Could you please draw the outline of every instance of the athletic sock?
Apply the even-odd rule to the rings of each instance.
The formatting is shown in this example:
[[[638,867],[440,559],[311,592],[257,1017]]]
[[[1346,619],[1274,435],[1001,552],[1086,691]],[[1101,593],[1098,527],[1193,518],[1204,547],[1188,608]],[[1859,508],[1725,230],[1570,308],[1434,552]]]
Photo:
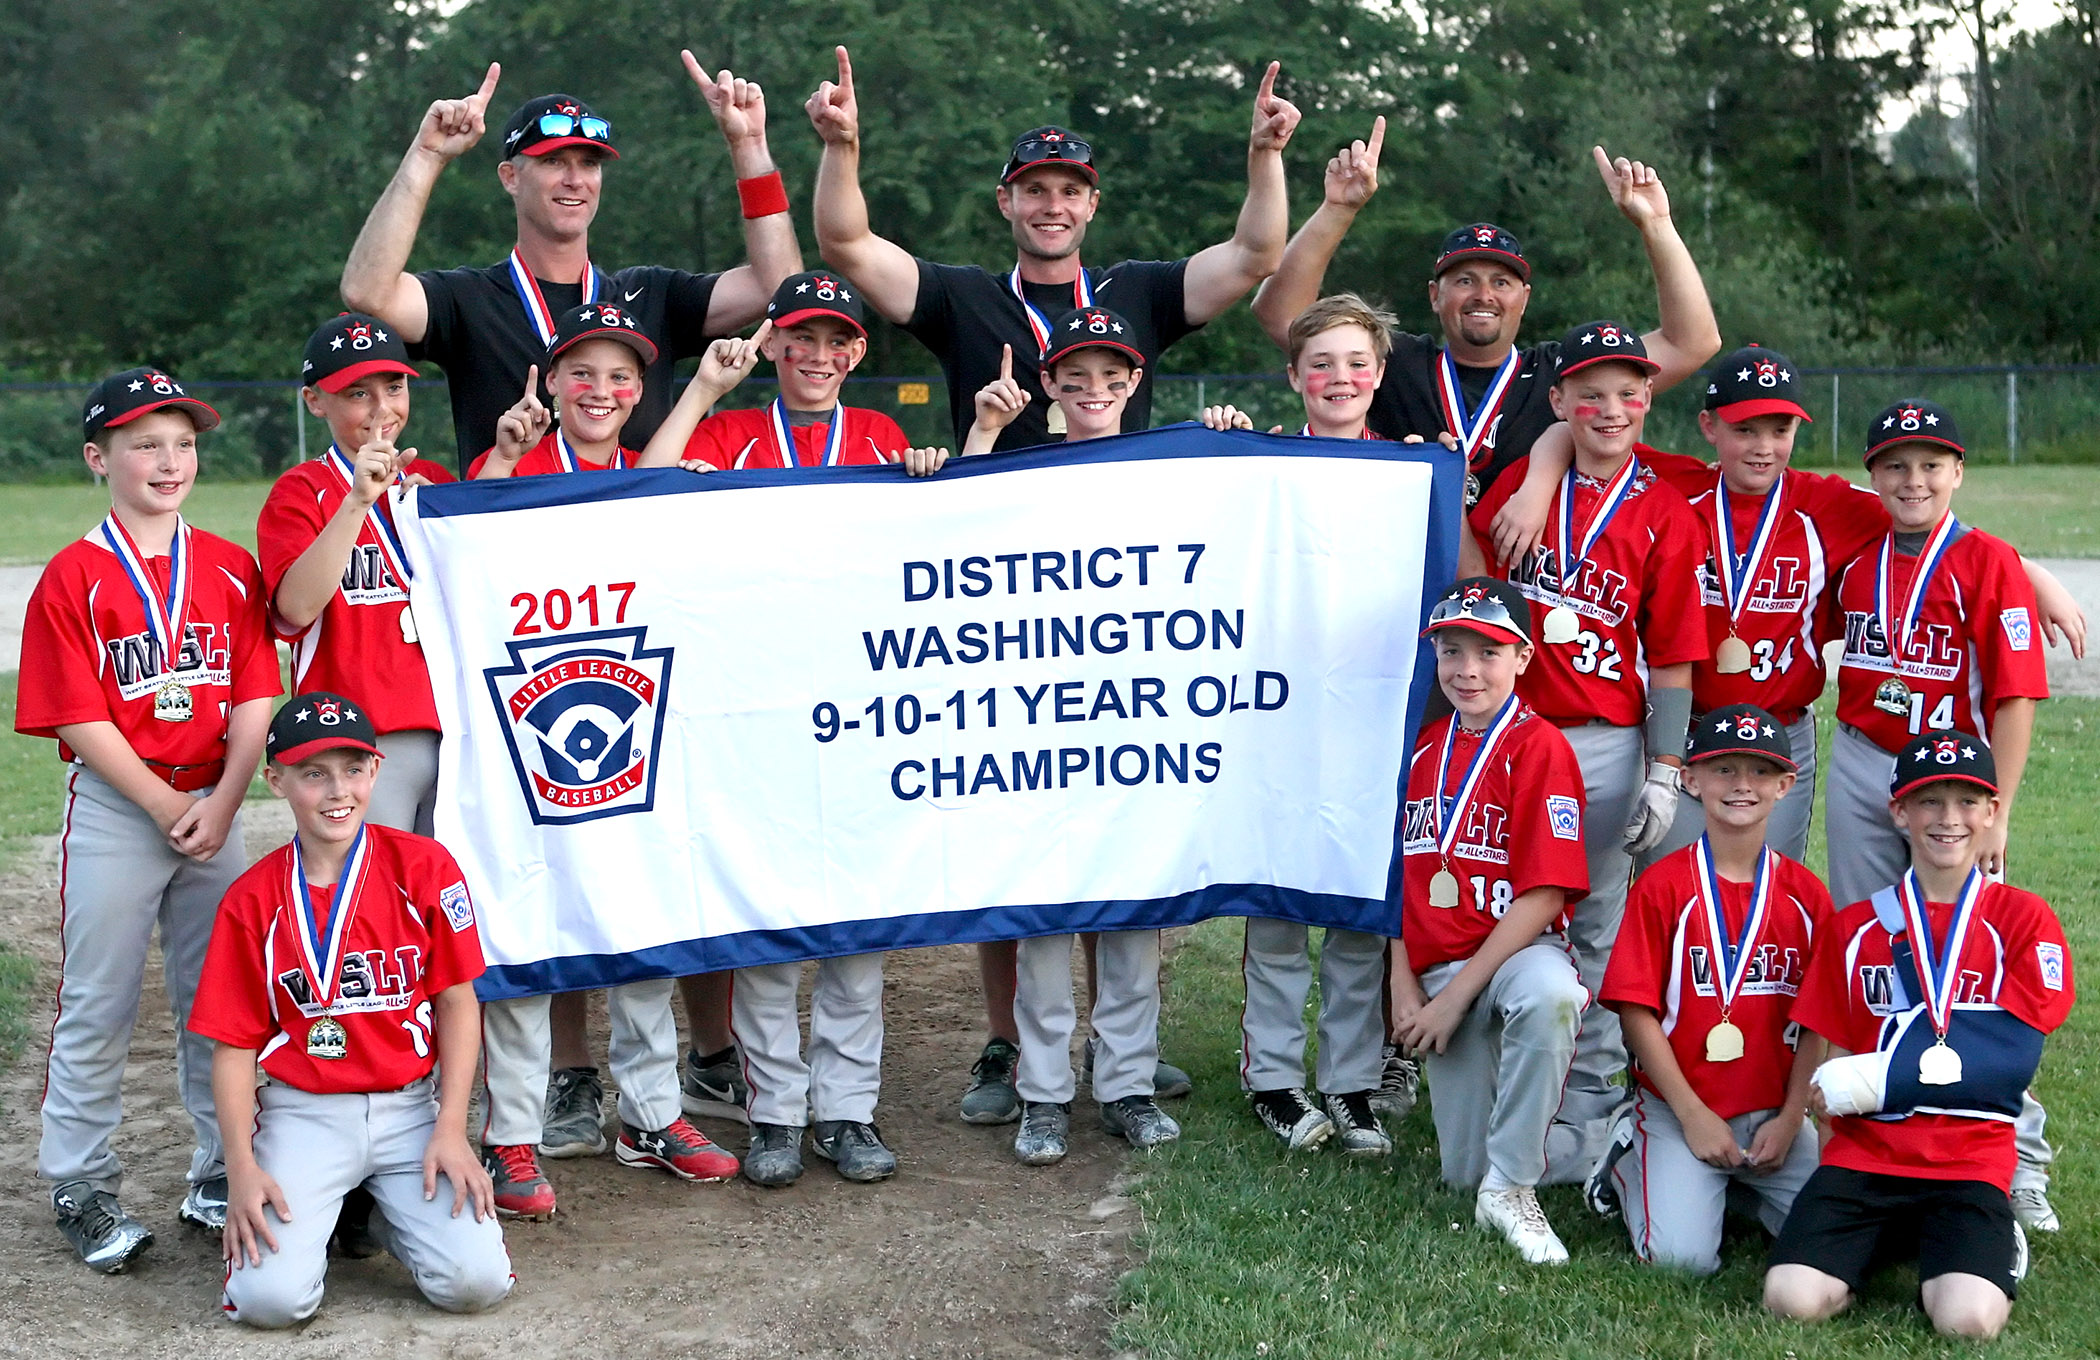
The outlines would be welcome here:
[[[712,1054],[701,1055],[696,1048],[690,1051],[691,1062],[701,1067],[711,1067],[733,1060],[737,1051],[733,1043],[732,1045]]]
[[[1491,1164],[1479,1187],[1480,1191],[1485,1192],[1491,1191],[1499,1193],[1518,1188],[1516,1183],[1498,1168]]]

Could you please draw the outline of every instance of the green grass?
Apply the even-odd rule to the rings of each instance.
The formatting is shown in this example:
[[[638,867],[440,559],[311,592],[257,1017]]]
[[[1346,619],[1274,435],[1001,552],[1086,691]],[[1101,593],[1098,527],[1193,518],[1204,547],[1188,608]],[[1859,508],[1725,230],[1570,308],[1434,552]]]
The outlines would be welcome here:
[[[2100,502],[2100,466],[2061,465],[2008,467],[1979,465],[1966,469],[1963,486],[1955,497],[1955,511],[1961,521],[2005,539],[2029,557],[2100,557],[2100,531],[2093,522],[2092,508]],[[1866,470],[1850,464],[1841,470],[1855,483],[1866,485]],[[1811,461],[1802,465],[1813,471],[1828,471]]]
[[[37,837],[55,835],[59,828],[62,803],[61,769],[51,742],[13,736],[0,741],[0,872],[12,867]],[[35,961],[4,942],[0,942],[0,1063],[13,1061],[28,1038],[25,1014],[35,981]],[[17,695],[14,673],[0,674],[0,721],[11,735]]]
[[[84,483],[67,485],[0,485],[0,565],[41,565],[68,543],[82,536],[109,511],[109,497],[104,487]],[[217,482],[206,479],[196,484],[183,509],[188,522],[254,551],[256,519],[270,484],[259,482]]]
[[[1227,918],[1200,925],[1174,957],[1161,1046],[1197,1077],[1180,1142],[1152,1154],[1134,1194],[1144,1211],[1143,1264],[1124,1279],[1114,1340],[1155,1357],[1549,1356],[1554,1357],[1881,1357],[1971,1354],[1970,1348],[1938,1340],[1914,1307],[1915,1274],[1884,1272],[1849,1315],[1814,1329],[1769,1318],[1759,1305],[1765,1239],[1753,1224],[1731,1229],[1721,1274],[1707,1281],[1636,1265],[1621,1226],[1591,1217],[1573,1186],[1544,1189],[1541,1201],[1574,1257],[1565,1269],[1533,1269],[1472,1225],[1471,1196],[1441,1185],[1427,1100],[1396,1132],[1397,1152],[1386,1164],[1354,1165],[1331,1153],[1292,1157],[1250,1117],[1236,1079],[1242,926]],[[1995,1357],[2092,1356],[2100,1329],[2100,1193],[2091,1141],[2100,1124],[2100,1033],[2083,1006],[2050,1041],[2038,1085],[2058,1152],[2053,1198],[2066,1223],[2062,1234],[2035,1240],[2034,1267]],[[2089,828],[2100,794],[2100,701],[2058,700],[2044,705],[2014,827],[2013,876],[2048,897],[2063,919],[2077,960],[2100,960],[2100,916],[2093,903],[2100,862]]]

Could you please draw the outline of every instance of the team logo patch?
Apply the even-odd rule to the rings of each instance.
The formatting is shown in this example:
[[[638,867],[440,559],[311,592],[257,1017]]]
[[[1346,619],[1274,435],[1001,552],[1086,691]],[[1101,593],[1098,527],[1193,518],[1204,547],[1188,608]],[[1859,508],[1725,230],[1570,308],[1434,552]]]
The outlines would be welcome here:
[[[2062,947],[2046,942],[2036,944],[2042,984],[2046,989],[2061,992],[2064,987],[2064,960]]]
[[[532,820],[538,825],[561,825],[652,809],[673,652],[645,647],[645,628],[635,627],[507,644],[512,664],[484,671]]]
[[[1572,841],[1581,840],[1580,823],[1581,819],[1579,802],[1574,797],[1553,795],[1546,798],[1546,807],[1552,834],[1555,838]]]
[[[465,884],[462,880],[447,887],[440,894],[440,905],[453,932],[458,933],[470,927],[474,922],[473,906]]]
[[[2000,620],[2009,645],[2014,651],[2023,652],[2030,650],[2032,637],[2031,617],[2026,607],[2013,607],[2001,611]]]

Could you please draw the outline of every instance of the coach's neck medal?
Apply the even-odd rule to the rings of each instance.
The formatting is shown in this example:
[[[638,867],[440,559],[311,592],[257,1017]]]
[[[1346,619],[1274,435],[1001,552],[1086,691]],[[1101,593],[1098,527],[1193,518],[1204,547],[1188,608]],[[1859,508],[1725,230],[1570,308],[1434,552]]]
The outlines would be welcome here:
[[[169,549],[169,584],[165,597],[157,596],[144,557],[114,511],[106,516],[100,530],[104,542],[116,556],[132,588],[143,605],[148,631],[159,654],[160,668],[155,675],[169,677],[155,688],[153,714],[157,720],[173,723],[189,722],[195,709],[190,687],[173,678],[180,671],[193,572],[192,529],[179,515]]]
[[[409,593],[413,575],[405,551],[390,518],[391,508],[383,494],[368,511],[359,532],[359,541],[364,541],[366,530],[370,530],[381,557],[384,569],[392,578],[394,584],[405,593]],[[322,460],[344,485],[346,495],[353,489],[354,466],[337,445],[332,443]],[[404,602],[397,620],[403,642],[408,645],[417,645],[419,638],[410,603]],[[405,488],[405,478],[397,471],[392,484],[394,489]]]
[[[1733,533],[1733,516],[1725,477],[1717,479],[1714,495],[1715,521],[1715,560],[1724,604],[1728,612],[1729,636],[1718,645],[1714,658],[1715,670],[1722,674],[1747,673],[1752,663],[1751,649],[1737,634],[1738,626],[1779,521],[1785,485],[1783,478],[1772,487],[1765,496],[1748,548],[1740,554],[1736,551]]]
[[[1626,500],[1642,465],[1631,455],[1600,493],[1600,499],[1578,541],[1573,525],[1574,507],[1578,474],[1572,464],[1563,479],[1553,525],[1556,531],[1555,555],[1558,572],[1558,592],[1562,601],[1548,610],[1541,627],[1541,638],[1548,644],[1573,643],[1579,635],[1579,624],[1575,611],[1565,603],[1568,590],[1577,579],[1588,556]]]
[[[1018,261],[1009,277],[1009,289],[1022,308],[1026,322],[1037,343],[1038,358],[1048,354],[1050,347],[1050,327],[1048,318],[1026,298]],[[1073,286],[1074,296],[1073,309],[1093,307],[1093,294],[1086,270],[1082,265],[1078,270]]]
[[[1959,977],[1959,963],[1971,921],[1985,883],[1980,869],[1972,867],[1954,907],[1945,938],[1934,945],[1925,907],[1925,897],[1914,870],[1907,870],[1895,888],[1904,913],[1925,1010],[1935,1033],[1935,1044],[1920,1057],[1918,1080],[1925,1085],[1954,1085],[1962,1080],[1961,1055],[1945,1043]]]
[[[1468,412],[1455,363],[1447,349],[1439,352],[1437,395],[1444,419],[1444,428],[1455,436],[1470,472],[1477,472],[1492,451],[1491,438],[1508,388],[1520,368],[1520,354],[1513,346],[1494,373],[1477,409]]]
[[[1767,915],[1773,877],[1774,855],[1768,846],[1761,849],[1754,874],[1751,896],[1740,934],[1732,937],[1726,930],[1721,883],[1714,868],[1708,838],[1703,834],[1694,847],[1695,884],[1708,931],[1710,970],[1722,1019],[1706,1034],[1705,1055],[1709,1063],[1725,1063],[1743,1058],[1746,1049],[1743,1032],[1729,1017],[1757,952],[1756,942]]]
[[[778,398],[768,407],[768,421],[783,468],[797,468],[800,464],[784,398]],[[824,453],[818,465],[832,467],[840,465],[843,446],[845,422],[842,405],[834,405],[830,415]]]
[[[515,246],[508,259],[508,267],[512,283],[528,321],[539,338],[542,349],[552,346],[556,325],[555,320],[540,290],[538,283]],[[587,262],[581,284],[581,304],[593,303],[602,291],[602,278],[596,267]]]
[[[301,952],[300,963],[308,981],[313,1000],[320,1012],[308,1028],[308,1054],[316,1058],[334,1060],[346,1056],[348,1031],[331,1014],[351,925],[356,915],[368,865],[369,837],[361,825],[342,866],[324,948],[314,899],[304,869],[302,852],[296,834],[291,845],[290,883],[293,920]]]
[[[1933,527],[1917,559],[1915,571],[1899,615],[1894,612],[1893,564],[1896,548],[1896,534],[1892,529],[1880,546],[1874,582],[1874,611],[1888,654],[1892,675],[1901,677],[1910,638],[1932,582],[1961,526],[1950,511]],[[1893,702],[1898,697],[1886,683],[1877,692],[1874,706],[1895,714],[1907,713],[1910,691],[1899,683],[1901,706],[1893,708],[1883,702],[1885,695]]]
[[[1513,692],[1498,710],[1480,739],[1455,794],[1446,794],[1456,738],[1462,726],[1455,712],[1449,721],[1436,769],[1436,783],[1431,804],[1432,824],[1442,865],[1429,881],[1429,905],[1441,908],[1457,907],[1460,899],[1459,882],[1450,869],[1453,848],[1494,752],[1520,713],[1520,703]]]

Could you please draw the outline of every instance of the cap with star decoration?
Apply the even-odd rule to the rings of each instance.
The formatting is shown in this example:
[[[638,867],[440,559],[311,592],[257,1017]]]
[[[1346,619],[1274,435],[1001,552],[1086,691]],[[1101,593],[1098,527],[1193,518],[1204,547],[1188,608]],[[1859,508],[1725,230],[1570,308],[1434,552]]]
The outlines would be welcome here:
[[[1066,311],[1051,324],[1049,346],[1041,360],[1043,369],[1051,369],[1063,358],[1087,348],[1105,348],[1121,352],[1129,358],[1134,366],[1142,367],[1147,359],[1134,345],[1130,325],[1116,313],[1095,305]]]
[[[1752,755],[1769,761],[1789,773],[1798,771],[1785,728],[1768,710],[1750,703],[1722,706],[1694,719],[1688,727],[1685,754],[1686,765],[1727,755]]]
[[[796,274],[783,281],[769,302],[766,314],[778,331],[818,316],[829,316],[845,322],[863,337],[867,334],[863,304],[859,296],[842,277],[829,271],[818,270]]]
[[[1799,375],[1797,367],[1780,352],[1751,344],[1724,355],[1709,372],[1702,406],[1727,423],[1739,422],[1765,415],[1793,415],[1805,421],[1813,419],[1798,401]]]
[[[359,707],[340,694],[317,690],[292,697],[275,713],[266,736],[266,755],[280,764],[295,765],[329,749],[348,748],[379,755],[372,723]]]
[[[1878,413],[1869,423],[1863,460],[1870,466],[1878,454],[1893,446],[1908,442],[1923,442],[1945,447],[1965,459],[1966,452],[1953,417],[1943,408],[1925,399],[1912,398],[1897,401]]]
[[[1499,579],[1485,576],[1461,579],[1436,602],[1421,632],[1424,637],[1447,628],[1464,628],[1497,642],[1522,646],[1531,644],[1531,613],[1529,604],[1516,586]]]
[[[645,368],[657,360],[658,348],[645,332],[632,312],[616,304],[608,302],[591,302],[567,309],[560,316],[547,355],[550,363],[569,349],[588,339],[614,340],[634,350]]]
[[[365,313],[345,312],[323,324],[307,340],[302,367],[302,382],[334,395],[360,379],[379,373],[399,373],[411,378],[420,376],[409,360],[405,344],[389,325]]]
[[[90,391],[83,408],[84,439],[92,443],[107,429],[117,427],[157,409],[175,407],[187,412],[199,432],[211,430],[221,424],[219,414],[203,400],[188,396],[183,386],[163,369],[136,366],[105,378]]]
[[[1890,800],[1899,800],[1929,784],[1944,781],[1968,782],[1996,794],[1998,790],[1995,763],[1987,743],[1972,735],[1955,731],[1927,732],[1911,740],[1898,755],[1891,775]]]
[[[1528,283],[1530,275],[1530,266],[1523,256],[1517,238],[1493,223],[1479,222],[1458,228],[1448,234],[1441,246],[1432,271],[1432,278],[1440,277],[1450,266],[1469,260],[1480,259],[1503,265]]]
[[[1598,320],[1579,325],[1568,331],[1560,343],[1555,379],[1556,383],[1585,368],[1604,362],[1619,362],[1631,364],[1650,374],[1660,371],[1661,365],[1647,356],[1643,339],[1639,331],[1610,320]]]

